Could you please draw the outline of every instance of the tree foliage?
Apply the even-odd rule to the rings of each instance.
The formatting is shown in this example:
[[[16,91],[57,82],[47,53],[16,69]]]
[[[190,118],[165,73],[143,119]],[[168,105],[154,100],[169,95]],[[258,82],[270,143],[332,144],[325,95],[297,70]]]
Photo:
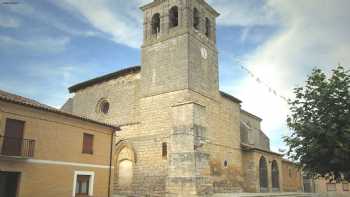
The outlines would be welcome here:
[[[348,70],[341,66],[339,66],[332,71],[332,75],[328,78],[322,70],[318,69],[314,69],[312,73],[308,78],[304,87],[298,87],[294,89],[295,99],[289,101],[290,109],[290,114],[287,119],[288,127],[293,131],[292,135],[284,138],[284,140],[289,147],[288,156],[295,161],[298,161],[305,172],[314,177],[323,177],[328,179],[340,181],[344,179],[350,181],[350,75]]]

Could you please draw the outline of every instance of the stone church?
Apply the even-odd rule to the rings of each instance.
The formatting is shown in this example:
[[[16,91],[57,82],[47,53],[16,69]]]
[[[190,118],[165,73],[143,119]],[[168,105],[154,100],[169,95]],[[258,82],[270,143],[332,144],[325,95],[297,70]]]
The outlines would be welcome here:
[[[204,0],[155,0],[141,7],[144,14],[143,32],[144,36],[141,52],[141,65],[131,67],[80,83],[69,88],[70,93],[74,93],[72,98],[67,101],[62,110],[74,114],[121,127],[122,131],[118,132],[116,137],[114,165],[114,194],[137,196],[202,196],[216,193],[257,192],[294,192],[302,190],[300,173],[293,163],[283,159],[281,155],[270,150],[269,139],[260,128],[261,118],[241,109],[240,100],[219,90],[218,61],[218,53],[216,45],[216,19],[220,14]]]

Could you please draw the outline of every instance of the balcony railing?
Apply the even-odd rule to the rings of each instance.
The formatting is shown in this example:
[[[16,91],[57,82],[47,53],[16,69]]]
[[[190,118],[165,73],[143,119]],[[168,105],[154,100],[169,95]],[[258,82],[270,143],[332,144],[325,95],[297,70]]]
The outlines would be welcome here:
[[[0,156],[16,157],[29,158],[33,157],[34,155],[35,144],[35,140],[30,139],[16,138],[9,137],[3,136],[0,135]]]

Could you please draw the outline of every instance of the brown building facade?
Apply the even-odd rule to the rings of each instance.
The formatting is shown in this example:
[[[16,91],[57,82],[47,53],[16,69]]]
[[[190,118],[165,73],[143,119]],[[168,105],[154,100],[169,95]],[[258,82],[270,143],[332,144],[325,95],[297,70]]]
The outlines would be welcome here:
[[[80,196],[106,197],[110,195],[109,185],[112,185],[113,169],[110,164],[112,156],[111,145],[114,141],[113,134],[118,128],[94,121],[64,113],[48,106],[43,105],[34,101],[1,91],[0,92],[0,196],[5,197],[57,197]]]

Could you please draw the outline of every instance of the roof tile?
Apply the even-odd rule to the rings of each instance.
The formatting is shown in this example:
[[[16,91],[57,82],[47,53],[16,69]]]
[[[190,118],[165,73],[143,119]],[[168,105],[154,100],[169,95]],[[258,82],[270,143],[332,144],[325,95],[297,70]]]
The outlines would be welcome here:
[[[112,128],[119,131],[119,127],[115,126],[105,123],[100,122],[80,116],[72,114],[65,112],[62,111],[47,105],[41,103],[32,99],[31,99],[24,97],[0,90],[0,100],[3,101],[21,105],[34,108],[37,109],[54,113],[73,118],[78,119],[96,124],[102,125],[105,126]]]

